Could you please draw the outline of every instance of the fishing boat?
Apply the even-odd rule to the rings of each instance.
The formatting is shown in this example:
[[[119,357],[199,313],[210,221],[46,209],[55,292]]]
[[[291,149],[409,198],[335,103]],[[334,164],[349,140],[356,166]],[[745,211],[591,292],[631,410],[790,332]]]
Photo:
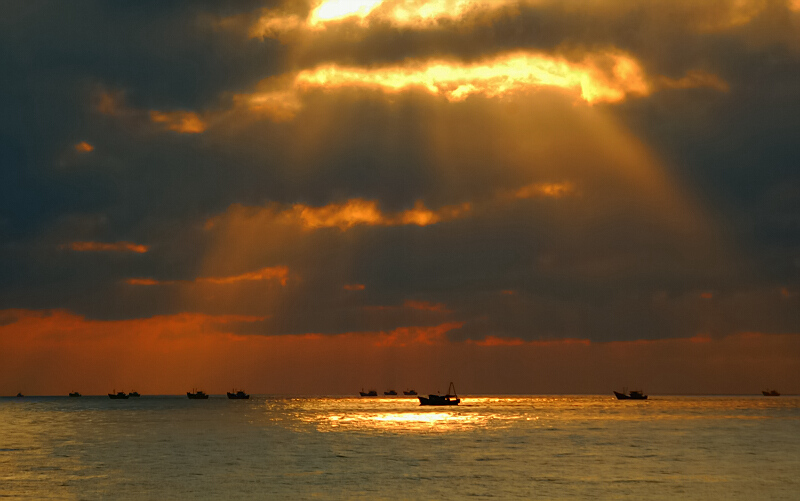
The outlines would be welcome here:
[[[136,391],[131,391],[133,392],[129,393],[129,397],[140,397],[140,394]]]
[[[117,392],[115,393],[110,393],[109,392],[108,397],[112,399],[127,399],[130,397],[124,392]]]
[[[249,399],[250,395],[241,390],[239,390],[234,393],[230,392],[227,392],[227,397],[230,399]]]
[[[18,398],[22,398],[25,396],[20,392],[18,392],[16,396]]]
[[[384,395],[387,396],[392,396],[397,395],[397,392],[394,390],[390,390],[388,391],[384,391]]]
[[[765,396],[780,396],[780,394],[778,391],[774,390],[763,390],[762,393]]]
[[[375,390],[369,390],[368,392],[364,392],[363,389],[359,392],[361,397],[372,397],[377,396],[377,391]]]
[[[632,390],[628,393],[625,388],[622,392],[612,391],[618,400],[645,400],[649,397],[643,394],[643,391],[639,390]]]
[[[438,406],[457,405],[460,403],[460,398],[458,398],[453,382],[450,383],[447,394],[443,396],[436,394],[431,394],[427,397],[419,396],[420,405]]]
[[[70,392],[69,395],[69,397],[81,397],[82,395],[78,392]]]
[[[412,389],[413,390],[404,390],[403,394],[408,396],[410,395],[413,396],[417,395],[417,393],[416,391]]]
[[[210,397],[201,390],[199,390],[193,389],[193,392],[186,392],[188,398],[191,399],[207,399]]]

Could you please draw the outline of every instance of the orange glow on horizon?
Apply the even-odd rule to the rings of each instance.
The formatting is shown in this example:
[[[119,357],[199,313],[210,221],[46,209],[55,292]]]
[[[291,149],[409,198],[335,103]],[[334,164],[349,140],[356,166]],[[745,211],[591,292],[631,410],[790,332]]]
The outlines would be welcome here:
[[[249,391],[269,393],[292,392],[319,394],[349,392],[366,385],[415,385],[420,392],[436,390],[441,381],[456,380],[460,392],[465,394],[496,391],[511,393],[589,391],[605,393],[634,379],[654,393],[660,387],[676,392],[700,392],[760,391],[762,385],[776,386],[781,380],[783,393],[796,393],[797,357],[786,355],[800,351],[800,334],[741,333],[716,339],[702,334],[692,338],[605,342],[572,339],[525,342],[489,336],[482,341],[451,341],[447,334],[463,325],[456,321],[428,327],[403,327],[387,332],[355,332],[339,334],[260,335],[244,334],[266,318],[257,316],[188,313],[131,320],[91,320],[66,311],[2,310],[0,314],[0,394],[13,394],[22,389],[27,394],[62,394],[77,389],[86,394],[103,394],[123,385],[148,393],[179,394],[195,386],[204,386],[207,392],[221,392],[233,385],[247,385]],[[398,381],[383,379],[388,374],[397,374]],[[764,374],[772,374],[773,380],[763,381]]]
[[[123,241],[113,243],[105,242],[81,241],[61,245],[61,249],[67,249],[78,252],[122,252],[145,253],[149,251],[149,246]]]
[[[365,285],[363,284],[347,284],[343,286],[343,289],[349,291],[360,291],[365,289]]]

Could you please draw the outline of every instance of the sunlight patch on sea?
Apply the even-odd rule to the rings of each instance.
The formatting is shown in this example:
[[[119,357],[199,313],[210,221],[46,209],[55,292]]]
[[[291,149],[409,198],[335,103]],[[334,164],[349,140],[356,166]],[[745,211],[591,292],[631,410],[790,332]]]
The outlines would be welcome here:
[[[456,407],[423,407],[412,398],[306,397],[254,396],[249,400],[234,401],[214,394],[207,400],[142,395],[141,399],[111,400],[106,397],[66,397],[0,398],[0,497],[31,499],[462,499],[466,497],[513,499],[620,499],[795,499],[800,485],[800,397],[652,397],[647,401],[617,401],[611,396],[468,396]]]

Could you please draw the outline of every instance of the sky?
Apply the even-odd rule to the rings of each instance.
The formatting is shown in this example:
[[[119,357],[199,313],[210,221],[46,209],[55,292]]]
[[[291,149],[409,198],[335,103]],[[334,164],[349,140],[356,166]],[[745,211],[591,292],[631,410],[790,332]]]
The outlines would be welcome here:
[[[657,394],[755,394],[766,388],[800,394],[800,17],[800,0],[345,0],[66,2],[27,0],[3,4],[0,29],[0,395],[94,393],[121,390],[175,395],[196,387],[215,394],[237,386],[259,394],[351,394],[364,389],[438,391],[454,381],[460,393],[607,393],[626,386]]]

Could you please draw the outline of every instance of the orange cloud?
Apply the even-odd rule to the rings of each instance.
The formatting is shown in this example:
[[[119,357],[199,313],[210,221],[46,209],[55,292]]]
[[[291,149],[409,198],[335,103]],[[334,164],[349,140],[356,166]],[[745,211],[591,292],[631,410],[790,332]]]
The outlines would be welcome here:
[[[147,286],[160,285],[168,283],[174,283],[172,282],[165,282],[159,281],[149,278],[130,278],[124,282],[130,285],[138,285]]]
[[[263,268],[257,271],[234,276],[220,277],[207,277],[195,279],[197,283],[229,284],[243,281],[278,280],[282,286],[286,285],[289,272],[287,266],[276,266],[278,267]]]
[[[270,90],[262,91],[250,94],[238,94],[233,97],[234,106],[240,109],[244,109],[253,114],[265,117],[277,123],[284,122],[291,120],[301,108],[301,102],[290,82],[287,89]],[[270,79],[266,81],[271,83]]]
[[[574,193],[575,189],[574,184],[567,182],[560,183],[534,183],[518,189],[514,194],[515,197],[524,199],[529,198],[560,198]]]
[[[74,145],[74,148],[77,152],[82,153],[88,153],[94,150],[95,149],[92,145],[85,141],[82,141]]]
[[[343,203],[316,207],[300,204],[295,204],[283,210],[276,204],[263,208],[249,208],[236,204],[230,207],[227,213],[210,219],[206,222],[206,229],[211,229],[223,222],[230,222],[231,218],[237,221],[243,220],[260,221],[264,224],[275,223],[299,227],[309,230],[324,228],[338,228],[343,231],[359,225],[374,226],[387,226],[410,225],[426,226],[455,219],[470,211],[471,205],[467,203],[456,206],[446,206],[434,211],[426,208],[421,201],[416,202],[413,209],[391,214],[382,213],[376,200],[351,199]]]
[[[62,245],[61,248],[79,252],[124,252],[145,253],[149,251],[149,246],[123,241],[113,243],[103,242],[81,241]]]
[[[195,112],[180,110],[173,111],[143,110],[130,107],[126,102],[124,93],[120,92],[113,93],[104,90],[96,97],[95,109],[103,114],[127,120],[140,121],[146,119],[153,123],[172,131],[185,134],[195,134],[204,132],[208,127],[208,123]]]
[[[317,88],[332,89],[347,87],[360,87],[380,89],[390,94],[413,88],[422,89],[434,94],[441,95],[451,101],[459,101],[476,94],[492,98],[543,87],[556,87],[575,92],[589,104],[600,102],[619,102],[629,94],[648,95],[650,90],[641,67],[633,58],[620,52],[588,53],[582,61],[575,62],[542,53],[518,52],[496,55],[479,62],[468,64],[449,60],[410,61],[398,66],[367,68],[341,66],[333,64],[325,65],[298,73],[294,84],[301,89]]]
[[[167,129],[177,132],[187,134],[195,134],[204,132],[207,127],[207,123],[203,120],[194,112],[182,111],[163,112],[154,110],[149,111],[150,120],[155,123],[164,124]]]
[[[727,82],[715,75],[701,71],[696,70],[688,72],[684,77],[678,79],[673,79],[661,76],[658,80],[659,85],[664,88],[681,89],[707,87],[722,92],[728,92],[730,88]]]
[[[251,37],[280,37],[286,32],[300,29],[311,30],[323,30],[330,24],[346,21],[355,21],[360,27],[367,27],[374,23],[381,24],[390,24],[398,27],[420,29],[434,27],[443,21],[462,21],[471,14],[485,15],[504,7],[516,4],[519,0],[323,0],[316,3],[305,19],[295,14],[286,15],[268,10],[249,30]]]
[[[263,268],[259,270],[238,275],[218,277],[199,277],[192,281],[161,281],[150,278],[130,278],[124,282],[130,285],[151,286],[162,285],[199,284],[205,283],[216,284],[231,284],[239,282],[270,280],[277,280],[282,286],[286,285],[288,279],[289,273],[288,267],[284,266]]]

